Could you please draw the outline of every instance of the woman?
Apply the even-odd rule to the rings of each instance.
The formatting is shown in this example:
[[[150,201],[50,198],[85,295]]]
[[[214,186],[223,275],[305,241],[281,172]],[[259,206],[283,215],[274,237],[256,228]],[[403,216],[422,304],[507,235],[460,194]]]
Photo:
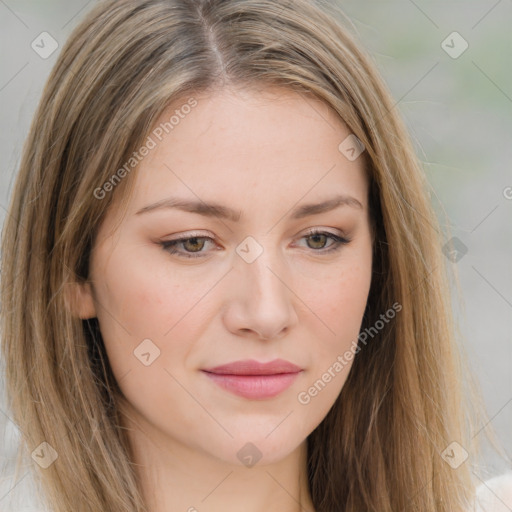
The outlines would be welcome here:
[[[428,200],[428,187],[403,124],[373,64],[342,25],[337,10],[305,0],[278,3],[267,0],[126,0],[101,2],[72,33],[48,81],[28,139],[3,236],[3,346],[8,396],[52,511],[273,511],[464,511],[473,506],[474,488],[467,457],[477,454],[467,423],[472,417],[461,381],[464,374],[454,339],[440,229]]]

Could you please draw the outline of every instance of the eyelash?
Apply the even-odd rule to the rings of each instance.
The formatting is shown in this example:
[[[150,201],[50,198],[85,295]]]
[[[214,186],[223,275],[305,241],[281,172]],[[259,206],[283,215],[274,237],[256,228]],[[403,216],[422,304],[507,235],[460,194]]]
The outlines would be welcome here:
[[[176,254],[187,259],[204,257],[202,252],[192,253],[181,253],[176,250],[176,246],[181,243],[191,240],[198,239],[213,240],[213,238],[206,236],[189,236],[172,240],[159,242],[159,243],[165,251],[171,254]],[[312,230],[300,238],[308,238],[320,235],[325,235],[335,241],[327,250],[321,249],[319,250],[311,249],[315,252],[325,254],[335,252],[341,249],[343,245],[347,245],[351,240],[334,234],[332,233],[319,230]]]

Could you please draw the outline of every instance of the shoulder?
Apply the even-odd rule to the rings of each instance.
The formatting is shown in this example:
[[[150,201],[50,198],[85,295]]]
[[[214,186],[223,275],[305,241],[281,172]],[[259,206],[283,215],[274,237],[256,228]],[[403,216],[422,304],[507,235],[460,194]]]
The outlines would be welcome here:
[[[480,484],[476,490],[476,501],[475,512],[510,512],[512,509],[512,471],[502,475],[494,477]]]

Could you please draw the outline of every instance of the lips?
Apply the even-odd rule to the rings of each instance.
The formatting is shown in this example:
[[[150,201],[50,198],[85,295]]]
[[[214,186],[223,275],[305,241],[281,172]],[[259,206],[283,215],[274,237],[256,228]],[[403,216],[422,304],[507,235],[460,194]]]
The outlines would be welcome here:
[[[271,375],[291,373],[296,373],[302,370],[300,367],[282,359],[276,359],[266,363],[260,363],[254,360],[241,360],[204,370],[205,371],[210,373],[228,375]]]
[[[267,363],[262,363],[252,360],[244,360],[226,364],[205,370],[202,370],[205,375],[220,387],[234,394],[248,399],[259,400],[271,398],[279,394],[289,387],[302,371],[300,367],[282,359],[277,359]]]

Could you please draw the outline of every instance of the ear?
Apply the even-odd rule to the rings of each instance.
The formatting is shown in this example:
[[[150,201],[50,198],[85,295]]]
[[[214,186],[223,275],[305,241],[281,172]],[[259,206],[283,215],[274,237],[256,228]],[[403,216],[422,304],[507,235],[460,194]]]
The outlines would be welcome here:
[[[67,284],[64,292],[66,305],[69,311],[75,316],[82,319],[86,319],[93,318],[97,316],[91,284],[90,282],[75,282]]]

